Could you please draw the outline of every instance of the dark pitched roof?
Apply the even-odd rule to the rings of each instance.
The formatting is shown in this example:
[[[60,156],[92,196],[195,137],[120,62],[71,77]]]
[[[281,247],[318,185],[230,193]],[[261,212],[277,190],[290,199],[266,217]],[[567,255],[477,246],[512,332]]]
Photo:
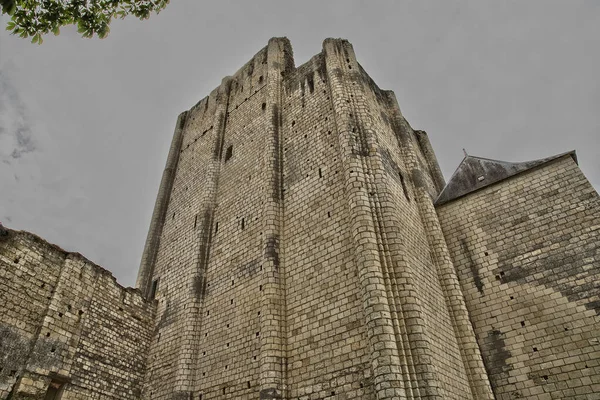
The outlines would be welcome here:
[[[565,156],[569,155],[577,162],[575,151],[571,151],[543,159],[517,163],[507,162],[466,155],[436,200],[434,205],[440,205],[461,197],[467,194],[533,168]]]

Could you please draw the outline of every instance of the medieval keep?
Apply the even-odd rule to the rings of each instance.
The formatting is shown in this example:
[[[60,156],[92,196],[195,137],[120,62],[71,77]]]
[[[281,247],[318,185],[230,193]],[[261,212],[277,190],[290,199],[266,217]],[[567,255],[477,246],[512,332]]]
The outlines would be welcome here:
[[[61,400],[357,399],[600,399],[600,198],[579,169],[574,151],[532,162],[512,163],[467,156],[446,184],[426,133],[412,128],[402,114],[393,93],[379,88],[357,62],[352,46],[346,40],[326,39],[321,52],[296,68],[288,39],[275,37],[242,68],[178,118],[142,258],[136,289],[121,287],[107,271],[77,253],[67,252],[30,233],[0,227],[0,399]]]

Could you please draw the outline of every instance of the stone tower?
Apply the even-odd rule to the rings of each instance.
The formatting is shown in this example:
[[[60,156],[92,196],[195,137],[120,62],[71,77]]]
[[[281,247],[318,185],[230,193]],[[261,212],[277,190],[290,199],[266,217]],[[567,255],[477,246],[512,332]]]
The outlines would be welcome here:
[[[154,336],[149,354],[144,397],[150,399],[276,398],[489,399],[493,396],[456,274],[433,204],[445,183],[426,133],[413,130],[404,118],[392,92],[379,89],[357,61],[352,47],[346,40],[326,39],[321,53],[296,68],[290,44],[286,38],[274,38],[234,75],[224,79],[219,87],[179,117],[161,184],[137,281],[145,295],[158,301]]]

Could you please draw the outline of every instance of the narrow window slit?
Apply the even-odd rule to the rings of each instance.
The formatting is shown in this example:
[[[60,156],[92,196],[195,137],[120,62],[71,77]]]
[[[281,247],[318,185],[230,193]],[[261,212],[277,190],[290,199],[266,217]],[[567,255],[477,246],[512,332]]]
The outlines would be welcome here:
[[[154,300],[156,296],[158,290],[159,284],[159,278],[158,278],[154,280],[153,280],[150,293],[150,300]],[[80,315],[84,313],[81,310],[79,311]]]
[[[233,145],[231,145],[227,148],[225,158],[225,162],[227,162],[230,158],[231,160],[233,149]]]

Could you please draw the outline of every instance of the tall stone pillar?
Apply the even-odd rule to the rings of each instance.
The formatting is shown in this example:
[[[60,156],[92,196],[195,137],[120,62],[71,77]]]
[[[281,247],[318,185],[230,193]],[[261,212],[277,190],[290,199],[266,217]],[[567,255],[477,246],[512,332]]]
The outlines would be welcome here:
[[[281,263],[280,250],[282,215],[283,206],[282,181],[281,114],[282,75],[287,64],[286,57],[291,57],[291,46],[287,38],[273,38],[269,41],[267,53],[267,104],[268,116],[264,158],[266,191],[264,200],[263,239],[263,250],[262,263],[264,280],[261,303],[260,332],[260,399],[274,399],[285,398],[286,384],[285,380],[286,366],[285,329],[285,274],[284,267]]]
[[[151,289],[151,283],[160,240],[174,180],[180,153],[183,136],[183,128],[185,124],[187,115],[187,110],[179,115],[169,151],[165,168],[163,172],[155,205],[139,269],[136,283],[136,287],[140,289],[146,298],[149,294]]]

